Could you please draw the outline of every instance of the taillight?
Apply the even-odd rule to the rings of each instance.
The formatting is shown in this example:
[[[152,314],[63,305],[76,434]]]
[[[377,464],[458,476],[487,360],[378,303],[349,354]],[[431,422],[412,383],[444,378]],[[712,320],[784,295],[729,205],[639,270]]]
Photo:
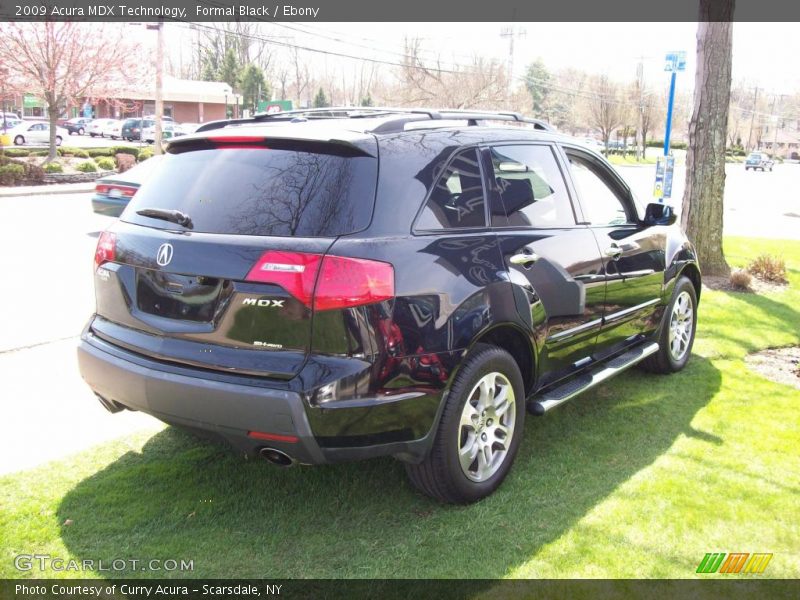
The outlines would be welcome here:
[[[391,264],[379,261],[327,255],[273,251],[267,251],[247,274],[247,280],[277,284],[307,306],[316,310],[328,310],[348,308],[387,300],[394,297],[394,272]]]
[[[139,188],[135,187],[122,185],[102,184],[97,184],[95,190],[96,194],[109,195],[114,190],[119,190],[119,195],[130,198],[134,196]]]
[[[99,237],[94,260],[96,269],[106,262],[114,261],[116,256],[116,236],[112,232],[104,231]]]

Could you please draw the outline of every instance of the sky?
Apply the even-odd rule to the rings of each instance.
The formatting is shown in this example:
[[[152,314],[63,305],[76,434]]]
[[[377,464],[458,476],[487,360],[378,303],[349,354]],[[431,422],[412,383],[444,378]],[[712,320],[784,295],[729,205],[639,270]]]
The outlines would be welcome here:
[[[539,57],[553,70],[565,67],[578,67],[591,72],[606,72],[609,76],[622,80],[633,79],[637,64],[642,56],[647,80],[668,79],[663,70],[665,52],[682,49],[687,52],[687,76],[693,78],[697,23],[522,23],[515,26],[516,31],[524,30],[524,34],[515,37],[515,76],[522,76],[526,64]],[[302,35],[296,30],[284,29],[283,34],[296,36],[311,45],[334,48],[359,54],[368,48],[382,51],[382,56],[397,58],[402,53],[404,36],[419,37],[430,57],[440,55],[443,61],[465,63],[475,53],[506,60],[509,52],[508,38],[499,34],[512,24],[504,23],[301,23],[295,27],[328,35]],[[800,67],[793,57],[800,28],[797,23],[734,23],[733,77],[778,93],[800,91]],[[350,42],[342,43],[329,39],[335,37]]]
[[[667,85],[669,76],[663,71],[665,52],[684,50],[687,55],[687,70],[678,80],[678,88],[692,89],[694,76],[697,23],[514,23],[514,77],[522,77],[527,64],[540,56],[551,71],[571,66],[595,73],[605,73],[619,81],[630,81],[635,77],[637,62],[643,62],[646,83],[652,86]],[[280,23],[268,26],[268,33],[288,42],[340,53],[397,62],[402,60],[404,37],[421,38],[426,59],[440,59],[446,68],[448,64],[468,64],[474,54],[507,62],[509,54],[509,38],[500,36],[502,31],[512,28],[511,23]],[[733,64],[733,81],[744,80],[747,86],[758,86],[767,94],[800,92],[800,70],[792,49],[800,31],[798,23],[734,23]],[[353,62],[343,58],[314,54],[313,65],[325,62],[335,67],[339,63]]]

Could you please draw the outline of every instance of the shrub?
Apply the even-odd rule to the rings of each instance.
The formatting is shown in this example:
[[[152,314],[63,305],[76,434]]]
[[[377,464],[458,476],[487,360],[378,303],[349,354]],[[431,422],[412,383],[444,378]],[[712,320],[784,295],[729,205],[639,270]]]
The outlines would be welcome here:
[[[43,169],[45,173],[62,173],[63,169],[62,165],[58,162],[50,162],[43,165]]]
[[[125,153],[120,153],[115,156],[117,167],[118,173],[122,173],[132,168],[135,164],[135,159],[132,155]]]
[[[744,270],[736,270],[731,273],[730,278],[730,285],[736,290],[745,291],[749,291],[751,286],[752,280],[751,274]]]
[[[87,149],[86,151],[89,157],[93,158],[100,157],[113,157],[115,153],[113,148],[109,147],[110,148],[95,148]]]
[[[116,168],[116,164],[113,158],[109,157],[100,157],[95,161],[98,167],[103,170],[112,170]]]
[[[92,159],[82,162],[75,167],[77,171],[85,173],[92,173],[97,171],[97,166]]]
[[[143,148],[139,153],[138,157],[138,161],[141,162],[150,158],[154,155],[153,149],[151,148]]]
[[[70,156],[80,158],[91,158],[87,151],[79,148],[71,147],[63,147],[63,146],[57,149],[60,156]]]
[[[46,157],[50,154],[48,150],[34,150],[36,151],[31,151],[29,156],[36,157]]]
[[[115,155],[124,154],[128,154],[134,157],[134,159],[138,158],[139,153],[139,149],[135,147],[123,146],[116,146],[111,149]]]
[[[28,157],[32,151],[28,149],[18,148],[10,148],[5,150],[4,151],[5,155],[9,157]]]
[[[22,181],[33,184],[44,182],[44,170],[39,166],[28,162],[15,159],[0,155],[0,166],[4,166],[11,165],[19,167],[23,170],[23,174],[21,178],[15,176],[11,177],[10,173],[18,173],[18,169],[7,170],[7,174],[6,179],[8,180],[6,184],[11,185],[18,183]]]
[[[25,177],[25,169],[23,165],[11,163],[0,166],[0,185],[14,185]]]
[[[787,281],[785,260],[781,257],[774,256],[769,254],[762,254],[757,257],[748,265],[747,270],[753,275],[765,281],[777,283],[784,283]]]

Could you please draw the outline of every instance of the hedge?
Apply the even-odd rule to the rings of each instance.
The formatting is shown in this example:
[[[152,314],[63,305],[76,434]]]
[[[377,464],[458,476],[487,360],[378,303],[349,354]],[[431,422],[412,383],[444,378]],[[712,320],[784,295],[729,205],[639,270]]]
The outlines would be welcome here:
[[[92,159],[82,162],[75,167],[77,171],[85,173],[91,173],[97,171],[97,166]]]

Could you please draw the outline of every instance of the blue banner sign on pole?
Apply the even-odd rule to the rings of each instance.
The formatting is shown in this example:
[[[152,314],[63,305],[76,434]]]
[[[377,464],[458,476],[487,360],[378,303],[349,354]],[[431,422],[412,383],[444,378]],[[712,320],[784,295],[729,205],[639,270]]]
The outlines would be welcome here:
[[[665,157],[666,162],[663,177],[663,198],[672,198],[672,186],[675,160],[673,156]]]
[[[665,161],[663,157],[657,157],[656,172],[653,196],[663,203],[664,191]]]

